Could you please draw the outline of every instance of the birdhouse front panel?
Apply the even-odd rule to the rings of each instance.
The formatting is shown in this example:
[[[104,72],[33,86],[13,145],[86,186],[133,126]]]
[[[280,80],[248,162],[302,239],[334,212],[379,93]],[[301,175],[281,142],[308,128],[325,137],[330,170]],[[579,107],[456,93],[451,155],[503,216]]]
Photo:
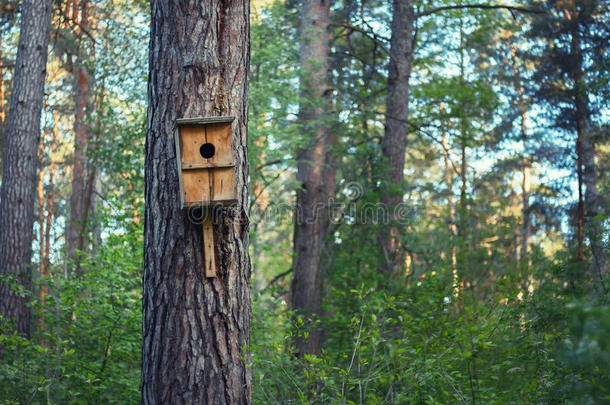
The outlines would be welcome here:
[[[235,201],[235,184],[234,159],[232,147],[232,125],[233,117],[211,117],[209,118],[193,118],[177,120],[176,150],[179,163],[181,203],[183,208],[215,204],[228,204]]]

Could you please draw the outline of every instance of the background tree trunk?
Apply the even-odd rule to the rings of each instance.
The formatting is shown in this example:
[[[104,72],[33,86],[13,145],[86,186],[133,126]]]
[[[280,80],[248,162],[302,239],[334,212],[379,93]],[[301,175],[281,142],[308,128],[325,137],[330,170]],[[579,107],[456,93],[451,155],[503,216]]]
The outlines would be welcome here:
[[[517,46],[511,43],[510,48],[510,58],[515,81],[514,88],[517,93],[517,106],[521,109],[520,120],[520,136],[523,149],[523,156],[521,160],[522,183],[521,186],[522,206],[521,211],[522,216],[521,241],[519,260],[522,271],[528,270],[529,262],[531,226],[529,201],[531,188],[531,175],[532,157],[528,152],[527,112],[528,106],[525,99],[525,90],[523,86],[523,80],[518,66],[517,57]]]
[[[605,255],[602,238],[602,232],[595,218],[600,212],[599,195],[597,188],[597,177],[595,159],[595,148],[593,143],[588,104],[583,94],[584,90],[577,85],[576,106],[578,147],[579,181],[580,196],[579,201],[579,242],[582,243],[583,232],[588,236],[592,255],[592,274],[603,290],[602,282],[605,271]],[[583,201],[582,188],[583,184],[585,188]]]
[[[300,30],[301,40],[300,61],[301,71],[301,100],[299,118],[303,132],[310,139],[306,146],[297,150],[297,179],[301,187],[297,192],[295,216],[292,297],[292,308],[306,321],[320,315],[322,295],[322,273],[321,258],[328,221],[328,187],[325,177],[328,135],[326,115],[329,107],[326,97],[329,91],[328,82],[328,69],[329,39],[328,29],[330,6],[330,0],[303,0],[303,5]],[[321,332],[316,326],[306,325],[308,337],[297,337],[295,344],[298,354],[319,354],[321,349]]]
[[[409,0],[393,0],[393,17],[391,26],[392,32],[390,42],[390,58],[388,70],[385,133],[382,142],[382,154],[389,167],[384,191],[381,197],[381,201],[388,213],[391,222],[388,228],[381,235],[381,244],[386,260],[386,269],[391,275],[398,276],[402,272],[404,261],[404,255],[400,238],[400,231],[394,222],[394,214],[395,208],[403,199],[402,186],[404,179],[404,169],[408,127],[409,80],[413,58],[413,33],[414,15],[413,2]]]
[[[249,342],[251,310],[249,293],[250,283],[250,262],[248,253],[247,184],[247,92],[249,68],[249,5],[247,0],[224,2],[214,0],[174,2],[153,0],[149,49],[148,124],[146,143],[146,194],[144,245],[142,381],[142,403],[147,404],[191,403],[196,404],[246,404],[251,402],[250,376],[245,357]],[[202,224],[180,207],[174,138],[175,121],[178,117],[235,115],[233,148],[236,155],[236,206],[228,210],[213,224],[218,278],[204,278]]]
[[[4,136],[5,126],[5,88],[4,71],[5,67],[3,64],[2,43],[2,39],[0,35],[0,152],[2,149]]]
[[[521,136],[521,141],[523,146],[524,154],[521,161],[522,177],[521,192],[522,190],[522,226],[521,233],[520,266],[523,271],[528,269],[530,261],[530,245],[531,227],[530,208],[531,174],[532,158],[528,153],[527,149],[528,145],[527,122],[527,113],[522,111],[520,124]],[[520,99],[519,104],[523,107],[522,97],[523,89],[520,87]]]
[[[3,162],[3,176],[0,205],[0,277],[15,277],[15,281],[27,290],[31,288],[31,254],[33,234],[34,210],[36,195],[38,156],[38,149],[40,137],[40,120],[43,104],[44,86],[50,30],[51,0],[24,0],[22,4],[21,24],[7,128],[6,146]],[[12,281],[3,279],[0,285],[0,310],[3,315],[15,320],[18,332],[25,336],[29,336],[30,328],[30,312],[26,304],[29,299],[11,288]]]
[[[590,244],[592,256],[592,274],[598,285],[600,291],[604,291],[603,278],[605,271],[605,255],[601,231],[594,218],[600,213],[599,195],[597,189],[597,178],[595,158],[595,147],[592,139],[591,114],[588,101],[587,90],[582,69],[583,59],[580,40],[580,34],[576,28],[572,33],[571,52],[574,58],[575,64],[573,71],[574,89],[574,99],[576,118],[579,189],[578,215],[579,259],[583,256],[583,235],[585,231]],[[582,189],[585,185],[584,200]]]
[[[79,270],[79,260],[75,250],[83,250],[86,233],[86,225],[88,209],[88,194],[87,151],[89,142],[90,130],[87,120],[88,104],[90,92],[90,77],[87,65],[88,51],[85,42],[85,32],[89,25],[89,0],[81,0],[78,8],[74,3],[73,15],[77,40],[76,60],[73,71],[74,77],[75,99],[74,142],[74,148],[72,178],[72,189],[70,199],[70,217],[68,225],[67,246],[68,257],[72,260],[75,270]]]

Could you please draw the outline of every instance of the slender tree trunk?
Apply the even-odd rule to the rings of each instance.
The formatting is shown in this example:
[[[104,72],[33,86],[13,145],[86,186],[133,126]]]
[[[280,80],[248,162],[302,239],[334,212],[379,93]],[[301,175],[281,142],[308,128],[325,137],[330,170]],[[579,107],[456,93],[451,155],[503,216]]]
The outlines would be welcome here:
[[[15,281],[29,292],[31,285],[31,248],[33,236],[34,207],[36,199],[36,185],[40,131],[40,120],[44,94],[44,82],[46,73],[47,51],[50,33],[51,0],[24,0],[22,4],[21,23],[8,122],[7,139],[3,162],[3,177],[0,204],[0,275],[3,279],[0,285],[0,311],[5,317],[15,320],[18,332],[25,336],[30,336],[30,311],[26,305],[29,298],[15,291],[11,286]],[[14,281],[10,281],[5,278],[15,277]]]
[[[245,365],[250,336],[250,262],[248,253],[247,122],[247,93],[249,70],[249,2],[245,0],[226,2],[216,0],[173,2],[153,0],[151,4],[151,36],[149,46],[148,121],[146,139],[146,192],[144,243],[142,379],[142,404],[251,404],[250,372]],[[213,226],[218,278],[204,278],[202,224],[191,220],[192,216],[181,208],[174,145],[174,131],[177,117],[234,115],[232,147],[236,156],[236,206],[226,210]]]
[[[52,226],[54,206],[54,181],[56,168],[54,158],[57,148],[57,143],[59,128],[59,116],[57,94],[56,92],[56,101],[53,110],[53,122],[52,137],[49,170],[49,178],[48,180],[46,209],[47,211],[45,228],[44,257],[45,268],[47,271],[47,276],[50,263],[50,238]],[[43,289],[48,290],[44,285]]]
[[[583,240],[585,232],[589,240],[592,256],[592,269],[593,275],[598,283],[602,282],[605,271],[605,255],[601,232],[595,218],[600,212],[599,195],[597,189],[597,177],[595,159],[595,150],[592,138],[588,104],[582,78],[574,80],[577,84],[575,101],[576,105],[578,163],[579,190],[578,217],[579,245],[579,259],[584,258]],[[586,188],[583,197],[583,186]]]
[[[2,50],[2,39],[0,34],[0,148],[3,144],[2,140],[3,140],[4,136],[5,128],[5,89],[4,70]]]
[[[584,182],[586,189],[584,197],[585,207],[585,213],[586,233],[590,243],[592,255],[592,266],[593,274],[597,282],[601,285],[603,278],[606,273],[606,260],[602,236],[602,232],[597,217],[601,210],[599,195],[597,188],[597,177],[595,159],[595,149],[592,141],[590,138],[591,134],[590,131],[587,135],[583,136],[582,145],[582,154],[584,170]]]
[[[402,202],[403,191],[405,156],[407,143],[409,96],[409,80],[413,58],[414,39],[413,35],[414,19],[414,9],[412,0],[393,0],[393,17],[391,25],[390,54],[388,70],[385,133],[381,144],[383,156],[388,165],[387,177],[381,197],[381,201],[388,213],[390,224],[381,234],[380,243],[385,256],[385,270],[390,275],[396,277],[402,274],[404,263],[404,252],[401,241],[401,231],[396,222],[395,211],[397,206]]]
[[[46,264],[44,259],[45,247],[44,242],[46,238],[45,235],[45,228],[44,224],[45,220],[45,209],[44,186],[44,167],[40,167],[39,172],[37,190],[38,205],[39,239],[39,272],[41,277],[43,277],[47,274],[45,266]],[[43,307],[47,293],[41,282],[41,286],[39,292],[39,304]],[[45,329],[45,324],[44,311],[42,311],[38,319],[38,327],[41,332]],[[44,157],[44,130],[43,132],[43,138],[40,143],[39,152],[40,161],[42,161]],[[44,347],[45,344],[42,333],[40,333],[39,343]],[[44,109],[48,112],[47,108]]]
[[[516,229],[514,232],[513,240],[510,244],[507,251],[509,256],[512,252],[515,263],[519,263],[521,255],[520,254],[521,247],[520,238],[520,230]],[[515,173],[512,174],[510,185],[510,195],[509,197],[511,205],[511,212],[518,212],[519,208],[517,197],[517,193],[515,192],[516,186],[515,177]]]
[[[576,150],[577,158],[577,168],[578,190],[577,217],[577,258],[579,262],[584,262],[584,204],[583,181],[582,149],[582,134],[580,130],[577,130]]]
[[[44,170],[40,170],[40,175],[38,195],[39,200],[40,244],[39,250],[40,258],[40,273],[41,279],[49,277],[50,257],[50,236],[52,224],[54,201],[54,185],[55,165],[53,159],[56,150],[56,146],[58,131],[58,112],[56,103],[53,113],[53,122],[51,148],[51,152],[49,155],[48,185],[47,183],[46,202],[43,184]],[[40,284],[39,297],[39,302],[41,306],[45,305],[49,291],[48,287],[43,280]],[[45,310],[40,314],[39,323],[39,327],[42,332],[45,328]],[[44,347],[46,343],[43,335],[41,333],[39,343]],[[46,207],[46,217],[45,214],[45,205]]]
[[[531,158],[528,156],[524,156],[522,162],[522,231],[521,244],[522,242],[520,259],[522,268],[526,269],[529,264],[531,226],[530,213],[530,207],[529,200],[531,188],[531,181],[530,177],[531,167]],[[521,137],[524,150],[525,152],[527,145],[527,128],[526,124],[527,116],[525,112],[521,116]]]
[[[521,141],[524,153],[521,164],[522,174],[522,221],[521,238],[520,261],[520,267],[526,270],[529,263],[529,252],[530,248],[529,243],[531,228],[529,199],[531,187],[531,181],[530,177],[531,167],[531,156],[527,156],[527,143],[528,139],[527,128],[527,116],[524,95],[524,89],[521,83],[520,73],[517,64],[517,49],[515,45],[510,45],[510,49],[513,73],[518,81],[516,87],[518,98],[518,108],[523,109],[520,118],[520,127]]]
[[[251,178],[252,200],[250,206],[250,217],[254,211],[257,218],[253,234],[260,235],[264,232],[266,227],[265,214],[269,204],[269,194],[265,183],[262,178],[259,180],[256,173],[252,173]],[[249,241],[252,251],[252,255],[255,259],[253,265],[254,291],[259,292],[265,288],[265,281],[264,276],[260,271],[259,263],[265,260],[266,255],[263,246],[265,245],[260,243],[260,238],[255,237]],[[254,143],[260,152],[258,161],[265,162],[266,158],[266,151],[265,146],[267,141],[266,136],[255,139]],[[263,168],[259,169],[262,173]]]
[[[306,322],[307,337],[301,336],[296,339],[295,345],[298,354],[319,354],[321,350],[321,337],[320,330],[308,322],[321,314],[322,286],[322,273],[321,258],[328,221],[328,196],[325,176],[328,135],[327,124],[328,69],[329,41],[328,30],[330,6],[330,0],[303,0],[303,6],[300,30],[301,39],[300,62],[302,71],[301,84],[301,101],[299,119],[303,132],[310,140],[305,147],[298,150],[297,163],[297,180],[302,187],[297,191],[294,234],[294,246],[292,294],[292,307]]]
[[[445,129],[444,119],[441,122],[442,140],[444,167],[444,175],[447,188],[448,220],[449,235],[452,279],[454,286],[454,294],[456,297],[459,293],[459,276],[457,268],[457,258],[455,240],[457,233],[457,227],[455,223],[455,210],[453,198],[453,170],[450,159],[449,152],[449,146]],[[439,109],[442,115],[443,111],[443,107],[439,102]]]
[[[467,272],[470,253],[470,249],[468,239],[469,226],[467,192],[467,147],[464,124],[463,123],[464,119],[461,118],[462,123],[461,127],[460,146],[460,198],[458,206],[458,224],[457,229],[458,261],[458,279],[459,277],[462,290],[467,283],[469,274]]]
[[[585,232],[589,241],[592,255],[592,273],[600,289],[604,291],[603,278],[606,272],[606,260],[601,231],[596,219],[601,210],[597,185],[597,178],[595,158],[595,149],[592,137],[591,119],[586,86],[582,69],[583,60],[578,29],[572,33],[571,52],[576,63],[573,70],[574,90],[574,100],[576,113],[578,182],[579,186],[578,219],[579,253],[579,260],[584,259],[584,250],[583,241]],[[583,197],[583,186],[586,188]]]
[[[5,97],[5,87],[4,70],[2,50],[2,36],[0,33],[0,157],[4,157],[4,153],[6,130],[6,126]],[[0,180],[2,177],[2,162],[0,159]],[[0,17],[2,17],[2,13],[0,13]]]
[[[520,263],[521,269],[526,270],[529,264],[529,259],[530,247],[529,243],[531,232],[531,227],[529,199],[531,188],[531,181],[530,176],[532,161],[532,157],[528,155],[527,148],[528,135],[527,132],[527,120],[526,103],[524,95],[525,91],[522,85],[522,81],[517,62],[517,48],[514,44],[510,44],[510,53],[513,73],[516,81],[515,86],[517,93],[517,107],[522,110],[520,117],[520,129],[521,141],[524,153],[521,163],[522,179],[521,191],[522,193],[522,219],[521,234]]]
[[[44,252],[45,228],[44,226],[45,216],[44,182],[44,168],[40,167],[39,172],[37,189],[38,207],[39,237],[39,265],[40,273],[44,275],[44,260],[43,262]],[[40,154],[42,159],[44,152],[41,150]]]
[[[89,0],[81,0],[79,6],[74,5],[72,18],[80,24],[76,29],[78,43],[74,68],[75,90],[74,149],[72,179],[72,189],[70,199],[70,217],[68,225],[67,246],[67,251],[76,271],[80,269],[79,260],[76,251],[83,251],[86,232],[86,220],[88,209],[87,199],[88,193],[87,152],[89,141],[89,131],[87,120],[90,80],[88,68],[86,65],[88,50],[86,50],[84,31],[89,27]],[[80,18],[77,14],[80,10]]]
[[[84,215],[84,224],[90,223],[90,218],[95,216],[99,199],[98,198],[101,186],[100,179],[100,172],[93,158],[88,167],[88,175],[86,183],[86,190],[85,205],[87,208]],[[91,141],[89,144],[89,155],[94,156],[96,151],[98,139],[103,133],[103,129],[102,125],[104,114],[105,79],[102,77],[98,92],[95,109],[97,112],[97,120],[95,130],[91,132]],[[91,253],[94,254],[98,251],[99,244],[101,243],[101,237],[100,235],[101,229],[98,223],[91,230],[91,236],[92,246]],[[138,214],[135,209],[134,222],[138,221]]]
[[[472,273],[471,267],[469,264],[472,249],[470,240],[474,240],[476,237],[474,228],[471,224],[471,218],[469,218],[467,188],[467,175],[468,163],[467,156],[468,140],[467,119],[462,111],[459,118],[460,126],[460,198],[458,208],[458,271],[461,281],[461,289],[470,284]],[[463,17],[460,17],[460,85],[466,86],[465,63]]]

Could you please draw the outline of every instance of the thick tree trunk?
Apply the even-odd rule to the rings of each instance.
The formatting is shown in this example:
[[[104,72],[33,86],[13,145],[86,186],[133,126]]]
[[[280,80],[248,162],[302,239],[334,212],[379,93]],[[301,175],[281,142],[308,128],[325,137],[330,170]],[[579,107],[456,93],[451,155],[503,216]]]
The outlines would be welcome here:
[[[22,4],[22,17],[7,129],[7,137],[3,163],[3,176],[0,205],[0,275],[3,279],[0,285],[0,309],[2,314],[16,322],[17,331],[25,336],[29,336],[30,328],[30,312],[26,304],[29,299],[11,288],[12,283],[4,278],[15,277],[15,281],[29,291],[31,284],[31,248],[33,236],[34,209],[36,198],[36,188],[41,111],[43,106],[44,86],[50,30],[51,0],[24,0]]]
[[[70,197],[70,217],[68,225],[67,244],[68,257],[72,260],[75,271],[80,269],[78,257],[76,250],[83,251],[86,232],[86,222],[88,210],[88,203],[87,199],[88,193],[87,154],[90,133],[87,122],[87,116],[90,80],[88,68],[86,64],[88,51],[86,50],[84,32],[89,27],[89,0],[80,0],[80,6],[73,9],[73,19],[77,19],[76,13],[80,10],[79,26],[75,28],[79,42],[76,54],[76,62],[74,66],[75,111],[74,130],[74,147],[71,196]]]
[[[398,276],[402,273],[404,262],[404,252],[401,245],[400,230],[396,223],[395,213],[396,207],[403,201],[402,185],[404,181],[404,169],[407,140],[408,124],[409,79],[412,65],[414,40],[413,34],[414,10],[412,0],[393,0],[393,17],[391,26],[392,32],[390,42],[390,58],[388,69],[385,133],[382,142],[382,153],[388,165],[387,176],[382,194],[381,201],[388,213],[390,224],[381,234],[380,243],[386,259],[385,269],[391,276]]]
[[[325,177],[327,144],[328,140],[327,119],[328,103],[326,99],[328,92],[328,69],[329,39],[328,30],[330,6],[330,0],[303,0],[303,7],[300,30],[301,39],[300,64],[302,70],[301,101],[299,117],[303,132],[310,140],[305,147],[298,150],[297,179],[301,186],[297,193],[295,216],[292,297],[292,307],[306,322],[320,315],[322,295],[322,273],[321,258],[328,221],[328,188]],[[308,336],[297,338],[295,344],[298,354],[319,354],[321,349],[321,331],[307,322],[306,329]]]
[[[142,379],[142,403],[147,404],[251,404],[250,374],[246,366],[246,351],[249,345],[251,309],[249,293],[250,283],[250,264],[248,252],[247,185],[247,92],[249,68],[249,4],[247,0],[224,2],[215,0],[172,2],[152,0],[151,37],[149,46],[148,123],[146,138],[146,193],[144,248]],[[232,146],[236,156],[236,207],[226,210],[213,226],[218,278],[204,278],[202,224],[181,208],[173,135],[177,118],[222,115],[236,116],[232,125],[234,138]]]

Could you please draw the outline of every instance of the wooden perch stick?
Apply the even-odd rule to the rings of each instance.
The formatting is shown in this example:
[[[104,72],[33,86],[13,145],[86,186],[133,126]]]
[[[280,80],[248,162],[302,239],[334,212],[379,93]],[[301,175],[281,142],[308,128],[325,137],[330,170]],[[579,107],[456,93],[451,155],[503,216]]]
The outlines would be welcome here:
[[[210,209],[209,215],[206,215],[204,220],[203,227],[204,260],[205,272],[205,278],[212,278],[216,277],[215,255],[214,250],[214,240],[212,218],[211,211]]]

